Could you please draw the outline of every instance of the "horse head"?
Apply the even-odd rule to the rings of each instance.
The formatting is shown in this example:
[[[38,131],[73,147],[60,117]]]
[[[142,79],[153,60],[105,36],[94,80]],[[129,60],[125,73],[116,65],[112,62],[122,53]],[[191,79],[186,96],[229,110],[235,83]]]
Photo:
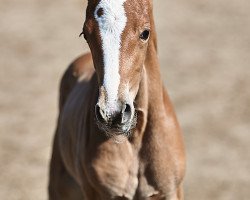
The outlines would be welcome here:
[[[96,118],[99,126],[106,131],[111,131],[119,134],[124,133],[128,133],[135,124],[136,118],[136,113],[134,103],[135,98],[138,92],[143,67],[146,55],[148,43],[150,36],[150,17],[151,5],[150,0],[105,0],[89,1],[86,13],[86,18],[83,29],[83,34],[90,48],[93,58],[94,65],[98,79],[99,91],[99,95],[95,110]]]

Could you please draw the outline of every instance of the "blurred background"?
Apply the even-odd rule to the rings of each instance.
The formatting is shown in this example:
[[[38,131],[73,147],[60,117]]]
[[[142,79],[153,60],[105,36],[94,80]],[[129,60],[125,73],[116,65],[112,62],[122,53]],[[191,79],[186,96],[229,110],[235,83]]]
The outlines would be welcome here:
[[[237,199],[250,200],[250,59],[250,3],[246,0],[220,0],[216,1],[206,0],[168,0],[162,1],[154,0],[155,17],[158,33],[159,55],[161,64],[162,76],[172,99],[184,134],[187,152],[187,173],[185,179],[185,200],[233,200]],[[45,200],[47,196],[48,168],[54,131],[58,112],[57,107],[59,81],[68,64],[77,56],[89,50],[83,38],[78,37],[83,24],[86,4],[83,0],[0,0],[0,200]]]

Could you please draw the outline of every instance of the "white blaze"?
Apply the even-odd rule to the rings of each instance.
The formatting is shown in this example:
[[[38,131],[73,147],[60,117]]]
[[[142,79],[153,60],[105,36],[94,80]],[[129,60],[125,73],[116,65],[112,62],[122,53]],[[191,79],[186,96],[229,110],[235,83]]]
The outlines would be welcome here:
[[[107,99],[110,106],[117,100],[119,84],[120,84],[119,66],[121,39],[122,32],[124,31],[126,25],[127,19],[123,3],[127,0],[101,0],[97,6],[94,14],[95,18],[98,23],[101,37],[102,41],[103,59],[104,65],[104,80],[103,85],[107,93]],[[98,17],[98,11],[100,8],[103,10],[102,15]]]

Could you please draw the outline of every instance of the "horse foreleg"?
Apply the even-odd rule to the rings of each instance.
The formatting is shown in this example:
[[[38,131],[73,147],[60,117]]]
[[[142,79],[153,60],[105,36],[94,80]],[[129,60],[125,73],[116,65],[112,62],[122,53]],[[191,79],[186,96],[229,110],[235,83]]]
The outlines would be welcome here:
[[[56,132],[56,134],[54,140],[53,150],[50,165],[49,186],[49,200],[83,200],[82,192],[81,191],[79,186],[76,182],[71,176],[66,169],[62,160],[59,149],[58,144],[57,137],[58,137]]]

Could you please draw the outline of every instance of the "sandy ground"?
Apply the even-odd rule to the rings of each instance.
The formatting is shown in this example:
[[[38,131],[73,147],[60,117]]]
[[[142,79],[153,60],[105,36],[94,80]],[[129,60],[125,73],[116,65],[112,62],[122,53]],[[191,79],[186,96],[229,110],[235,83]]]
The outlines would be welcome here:
[[[250,92],[249,88],[250,82],[250,4],[245,0],[221,0],[217,1],[203,0],[175,0],[155,1],[155,15],[158,31],[159,53],[163,78],[174,103],[184,133],[188,159],[188,165],[185,183],[186,200],[250,200]],[[0,200],[45,200],[47,195],[48,165],[51,149],[51,145],[57,114],[58,87],[60,78],[67,65],[74,58],[88,49],[83,39],[78,38],[83,23],[85,3],[81,0],[52,0],[0,0],[0,153]]]

